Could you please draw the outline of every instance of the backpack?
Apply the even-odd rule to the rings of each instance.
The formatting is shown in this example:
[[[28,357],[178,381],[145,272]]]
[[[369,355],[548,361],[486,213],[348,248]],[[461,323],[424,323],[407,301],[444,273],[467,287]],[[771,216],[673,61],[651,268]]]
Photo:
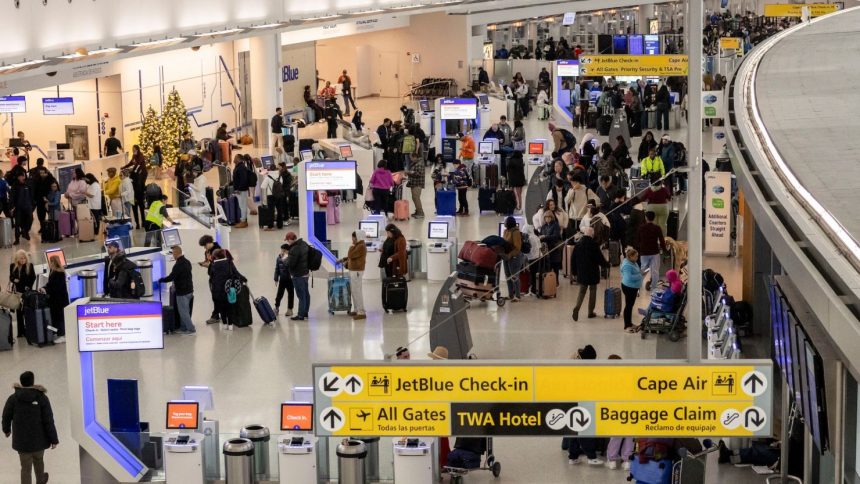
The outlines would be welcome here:
[[[128,271],[128,284],[129,294],[134,298],[141,298],[145,293],[145,289],[143,277],[132,263],[126,270]]]
[[[521,233],[521,253],[526,254],[526,255],[531,253],[532,248],[530,238],[525,234]]]
[[[562,128],[557,129],[562,133],[566,146],[564,149],[567,151],[574,151],[576,146],[576,137],[569,131]]]
[[[594,231],[593,239],[598,246],[603,246],[609,239],[609,228],[601,221],[603,220],[592,219],[590,226]]]
[[[320,269],[322,264],[322,252],[308,244],[308,250],[307,261],[309,271],[316,271]]]
[[[730,316],[734,325],[737,327],[747,327],[752,321],[752,307],[747,301],[736,301],[731,305],[730,312]]]
[[[415,136],[411,135],[407,135],[402,138],[401,152],[405,154],[411,154],[416,152],[417,146],[416,140]]]
[[[274,198],[278,199],[282,199],[286,197],[286,193],[280,179],[269,176],[267,177],[273,181],[271,190],[271,194]]]
[[[711,269],[704,269],[702,277],[703,284],[703,288],[713,294],[715,294],[718,290],[724,283],[724,279],[721,274]]]

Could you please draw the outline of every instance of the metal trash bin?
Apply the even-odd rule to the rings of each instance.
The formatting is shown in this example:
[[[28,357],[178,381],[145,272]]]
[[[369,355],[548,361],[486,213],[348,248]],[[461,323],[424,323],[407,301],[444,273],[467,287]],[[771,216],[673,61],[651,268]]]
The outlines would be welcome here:
[[[367,455],[364,468],[365,468],[365,478],[367,482],[375,481],[379,481],[380,477],[379,464],[379,437],[367,437],[364,438],[357,439],[365,443],[367,450]]]
[[[367,456],[367,447],[363,441],[352,439],[345,439],[336,447],[336,454],[338,458],[338,480],[339,484],[366,484],[365,469],[365,459]]]
[[[270,438],[270,433],[269,429],[263,426],[254,424],[243,427],[240,432],[240,437],[250,440],[254,445],[254,466],[256,475],[259,480],[263,480],[268,477],[269,469],[269,454],[268,449]]]
[[[418,240],[411,239],[407,241],[407,260],[408,274],[407,276],[409,280],[414,280],[416,277],[416,273],[424,273],[422,265],[422,250],[423,243]]]
[[[93,270],[84,270],[79,273],[78,276],[81,282],[83,291],[82,292],[85,297],[93,298],[97,296],[98,292],[97,284],[98,278],[97,272]]]
[[[225,463],[225,478],[226,484],[255,484],[254,465],[254,444],[249,439],[241,438],[227,440],[223,446],[222,451]]]
[[[148,259],[137,260],[136,262],[138,269],[143,280],[145,289],[143,297],[151,297],[153,294],[153,282],[152,277],[153,265],[152,260]]]

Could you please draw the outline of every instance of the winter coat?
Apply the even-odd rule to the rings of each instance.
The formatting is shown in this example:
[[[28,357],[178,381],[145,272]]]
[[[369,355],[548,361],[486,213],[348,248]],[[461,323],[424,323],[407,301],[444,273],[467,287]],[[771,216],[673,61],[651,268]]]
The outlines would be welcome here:
[[[210,267],[210,288],[212,295],[213,301],[218,302],[228,302],[226,287],[226,283],[230,280],[238,278],[243,282],[247,282],[247,279],[239,273],[232,261],[226,259],[218,259],[213,261]]]
[[[574,259],[577,277],[577,282],[581,285],[594,285],[599,284],[601,279],[600,268],[609,266],[599,247],[592,237],[583,235],[577,243],[574,252]]]
[[[14,387],[16,391],[7,400],[2,413],[2,428],[4,433],[12,433],[12,448],[19,453],[26,453],[42,451],[59,443],[50,402],[46,394],[46,389],[38,385],[31,387],[23,387],[16,383]]]

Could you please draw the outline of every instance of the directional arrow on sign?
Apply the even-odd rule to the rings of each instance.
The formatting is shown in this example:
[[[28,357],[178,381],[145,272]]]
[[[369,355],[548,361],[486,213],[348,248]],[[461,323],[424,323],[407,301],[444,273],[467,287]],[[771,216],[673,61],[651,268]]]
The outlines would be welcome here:
[[[351,395],[355,395],[361,392],[363,386],[363,382],[361,378],[354,374],[351,374],[344,378],[343,388],[345,392]]]
[[[588,428],[591,421],[591,416],[589,411],[582,407],[573,407],[568,413],[568,427],[575,432],[580,432]]]
[[[336,432],[342,428],[345,420],[343,412],[339,409],[334,407],[329,407],[320,412],[320,423],[324,429],[330,432]]]
[[[331,372],[327,372],[322,375],[318,381],[318,388],[321,393],[330,398],[339,395],[343,389],[343,379],[337,373]]]
[[[768,386],[767,381],[763,373],[755,370],[747,373],[743,376],[742,383],[742,387],[745,393],[751,396],[760,396],[766,391]]]
[[[762,429],[767,421],[767,416],[763,409],[756,407],[749,407],[744,410],[744,420],[743,424],[745,429],[749,431],[754,432]]]

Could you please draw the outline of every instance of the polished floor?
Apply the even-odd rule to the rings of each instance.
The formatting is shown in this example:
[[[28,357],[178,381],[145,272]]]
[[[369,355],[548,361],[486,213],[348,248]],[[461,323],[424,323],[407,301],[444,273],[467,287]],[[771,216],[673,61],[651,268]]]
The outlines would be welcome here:
[[[157,432],[163,428],[164,401],[179,397],[182,385],[209,385],[214,389],[216,409],[206,416],[220,420],[222,434],[237,433],[241,426],[257,422],[277,430],[279,403],[290,398],[291,387],[311,384],[311,363],[329,360],[379,360],[399,346],[408,344],[415,359],[424,359],[429,350],[429,308],[441,285],[421,280],[410,282],[408,312],[385,316],[381,308],[380,283],[365,283],[365,297],[369,318],[356,322],[344,315],[329,316],[326,310],[324,277],[318,277],[312,291],[311,319],[295,323],[282,316],[275,327],[261,327],[259,321],[250,328],[227,333],[204,323],[212,309],[205,271],[195,265],[194,281],[197,291],[194,312],[198,333],[193,337],[168,336],[163,351],[109,353],[96,355],[100,414],[106,415],[105,378],[132,378],[140,380],[142,419],[150,421]],[[664,354],[683,354],[684,340],[676,344],[655,336],[642,341],[638,335],[623,333],[621,319],[585,319],[584,311],[578,323],[569,318],[576,287],[564,283],[556,300],[526,300],[497,309],[495,304],[474,305],[468,312],[477,358],[525,360],[567,359],[580,347],[591,343],[601,359],[615,353],[626,359],[652,359]],[[53,403],[61,444],[46,455],[52,483],[80,483],[77,461],[78,448],[70,439],[64,345],[37,350],[21,341],[12,352],[0,353],[0,380],[10,387],[22,371],[35,370],[37,382],[46,386]],[[524,438],[498,438],[495,452],[504,469],[500,481],[509,483],[611,482],[625,483],[625,472],[584,466],[569,466],[555,439]],[[251,228],[234,230],[230,239],[239,270],[249,278],[253,293],[274,299],[273,261],[286,231],[258,231],[255,217],[250,218]],[[480,238],[496,231],[499,216],[473,216],[459,220],[459,240]],[[368,125],[375,126],[383,116],[396,114],[397,100],[360,100]],[[348,221],[359,219],[361,204],[344,204],[341,224],[330,229],[330,239],[345,242],[354,228]],[[730,288],[739,288],[739,258],[706,259],[705,264],[727,275]],[[18,473],[17,458],[8,445],[0,448],[0,482],[14,482]],[[409,238],[424,238],[426,219],[398,223]],[[763,482],[748,471],[726,470],[723,483]],[[466,482],[492,482],[489,472],[469,475]],[[530,119],[526,125],[529,133],[545,130],[545,123]],[[186,245],[188,258],[193,262],[202,259],[201,252]],[[34,241],[22,247],[35,255],[40,254],[40,245]],[[95,242],[76,246],[78,255],[95,249]],[[424,207],[433,207],[433,191],[424,190]],[[9,266],[0,263],[0,281],[7,281]],[[0,260],[9,261],[14,250],[2,249]],[[613,271],[611,284],[618,285],[618,273]],[[640,307],[647,304],[646,296],[640,296]],[[65,241],[64,246],[75,246],[76,241]]]

